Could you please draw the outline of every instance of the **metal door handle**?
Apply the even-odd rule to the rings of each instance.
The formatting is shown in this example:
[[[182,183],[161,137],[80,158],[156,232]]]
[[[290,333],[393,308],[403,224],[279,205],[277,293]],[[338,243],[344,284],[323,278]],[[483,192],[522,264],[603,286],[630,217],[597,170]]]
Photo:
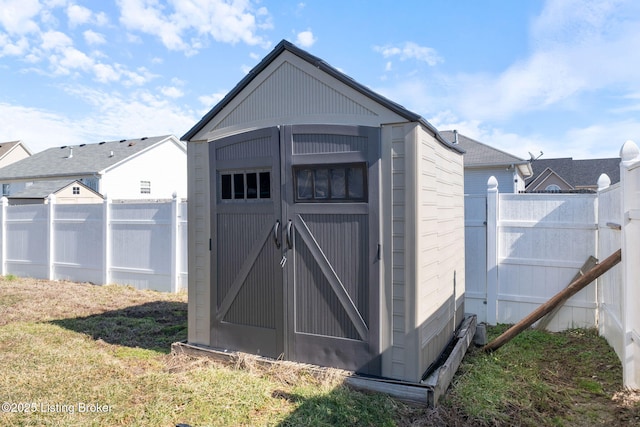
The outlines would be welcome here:
[[[282,246],[281,245],[278,235],[279,230],[280,226],[280,221],[278,220],[277,219],[273,228],[273,238],[275,245],[278,249]]]
[[[287,225],[286,232],[286,239],[287,245],[289,249],[292,249],[292,233],[291,235],[292,229],[292,222],[293,221],[289,220]]]

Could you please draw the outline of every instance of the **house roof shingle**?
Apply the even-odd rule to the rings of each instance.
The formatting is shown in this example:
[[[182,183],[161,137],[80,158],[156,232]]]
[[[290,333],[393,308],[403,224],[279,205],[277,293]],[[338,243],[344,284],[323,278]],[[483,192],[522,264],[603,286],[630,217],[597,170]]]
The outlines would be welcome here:
[[[464,167],[499,165],[525,164],[527,161],[523,159],[495,148],[463,135],[457,132],[458,138],[458,145],[465,150],[464,163]],[[455,131],[441,131],[440,134],[446,139],[453,143],[455,142]]]
[[[539,159],[532,162],[533,176],[525,181],[528,188],[536,179],[549,168],[574,188],[583,187],[596,187],[598,179],[602,173],[606,173],[614,184],[620,181],[620,158],[585,159],[579,160],[575,160],[571,158],[558,158],[554,159]]]
[[[78,181],[70,179],[66,180],[55,180],[37,181],[23,190],[7,197],[10,198],[18,198],[25,199],[38,198],[36,199],[44,198],[62,189],[75,182],[89,190],[93,191]]]
[[[0,169],[0,180],[17,179],[32,179],[84,175],[98,173],[154,145],[159,142],[172,137],[171,135],[125,140],[57,147],[48,149]]]

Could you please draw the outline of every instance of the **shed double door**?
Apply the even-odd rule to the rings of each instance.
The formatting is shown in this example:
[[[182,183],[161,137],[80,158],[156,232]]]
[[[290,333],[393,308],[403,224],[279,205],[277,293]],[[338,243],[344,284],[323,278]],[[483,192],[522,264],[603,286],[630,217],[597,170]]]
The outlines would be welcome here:
[[[211,218],[214,232],[212,250],[212,306],[215,310],[211,336],[213,346],[302,362],[342,368],[379,375],[378,315],[379,311],[378,187],[379,129],[362,127],[300,125],[266,128],[217,140],[210,144],[211,178],[215,204]]]

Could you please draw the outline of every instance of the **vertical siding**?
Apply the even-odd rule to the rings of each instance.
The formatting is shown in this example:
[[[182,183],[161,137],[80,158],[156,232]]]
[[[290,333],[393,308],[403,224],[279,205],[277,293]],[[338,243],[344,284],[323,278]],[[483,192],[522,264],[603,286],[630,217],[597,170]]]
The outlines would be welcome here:
[[[392,326],[391,330],[392,336],[390,375],[395,378],[405,378],[405,359],[407,343],[405,337],[407,330],[405,313],[406,313],[405,305],[407,301],[405,294],[405,181],[406,174],[405,157],[405,125],[399,125],[391,127],[391,268]]]
[[[215,129],[267,120],[275,121],[276,117],[289,117],[317,115],[366,116],[375,116],[376,114],[364,106],[335,88],[303,70],[290,62],[285,61],[246,95],[244,99],[234,108],[216,125]]]
[[[190,205],[188,211],[188,236],[189,252],[194,255],[189,256],[189,265],[188,286],[189,290],[188,311],[188,341],[195,344],[210,345],[211,308],[210,303],[211,290],[210,285],[210,252],[209,248],[210,228],[209,216],[210,212],[209,157],[208,151],[209,147],[207,143],[188,143],[189,192],[188,197]]]

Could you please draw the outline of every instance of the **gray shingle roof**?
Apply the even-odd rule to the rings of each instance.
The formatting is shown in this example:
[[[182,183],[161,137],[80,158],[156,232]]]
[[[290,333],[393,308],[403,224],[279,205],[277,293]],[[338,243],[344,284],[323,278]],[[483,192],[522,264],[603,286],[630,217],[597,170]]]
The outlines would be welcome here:
[[[29,157],[4,167],[0,169],[0,180],[45,178],[84,175],[99,173],[131,156],[144,150],[159,142],[171,137],[171,135],[116,141],[103,142],[92,144],[84,144],[51,148],[35,154]]]
[[[587,159],[579,160],[574,160],[571,158],[557,158],[555,159],[539,159],[532,162],[533,176],[525,182],[528,187],[531,184],[548,168],[552,170],[574,188],[590,186],[594,187],[597,186],[597,180],[602,173],[606,173],[614,184],[620,181],[620,158]]]
[[[499,165],[504,165],[523,164],[527,162],[526,160],[497,149],[463,135],[458,132],[458,145],[465,150],[464,159],[464,167]],[[454,131],[441,131],[440,133],[444,138],[453,143],[455,139]]]
[[[37,181],[23,190],[7,197],[10,198],[45,198],[51,194],[56,192],[66,187],[70,184],[76,182],[76,180],[57,180]],[[83,185],[83,187],[89,188],[87,187]]]

